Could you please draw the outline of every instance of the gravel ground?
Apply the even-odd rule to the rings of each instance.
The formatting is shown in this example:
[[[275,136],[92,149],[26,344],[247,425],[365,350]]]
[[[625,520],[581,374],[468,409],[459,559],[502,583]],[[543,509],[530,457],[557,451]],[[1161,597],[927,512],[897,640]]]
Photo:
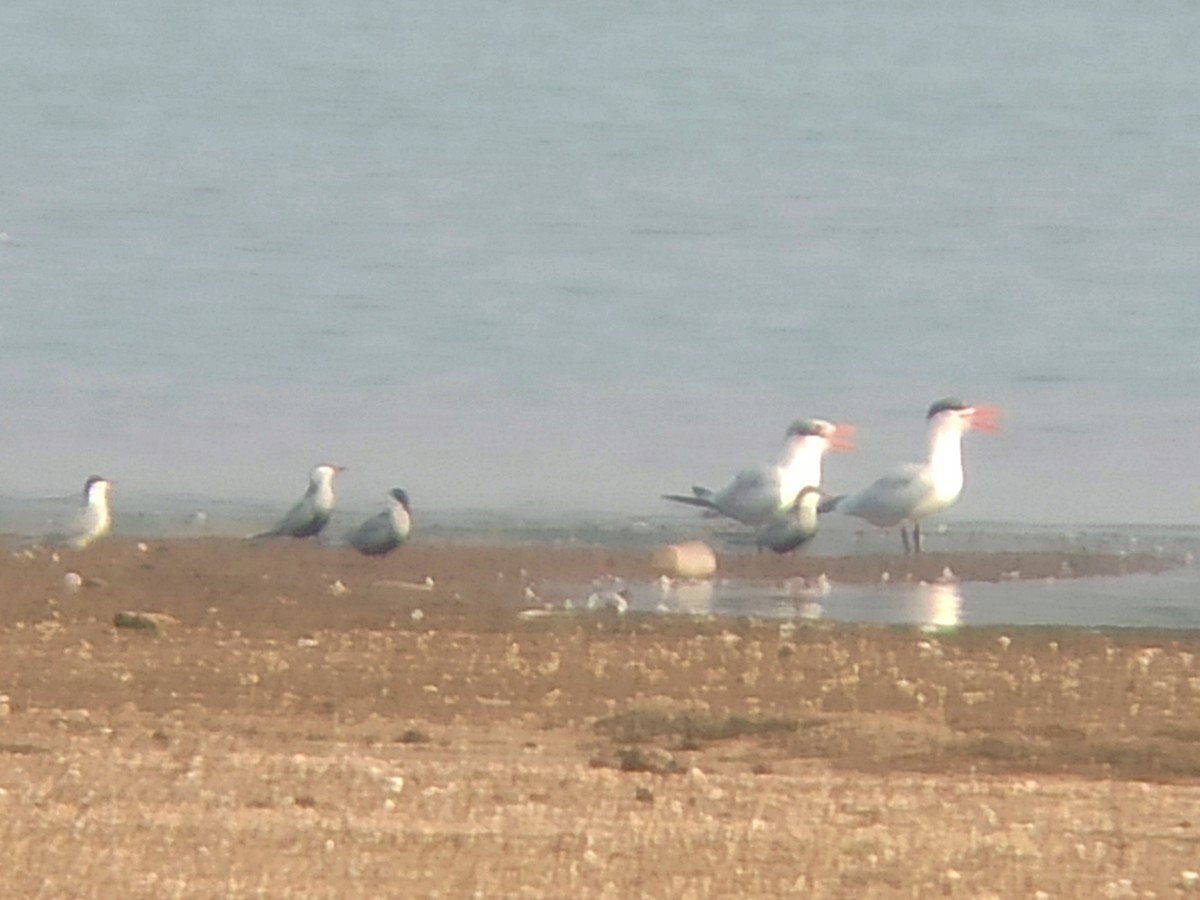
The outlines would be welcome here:
[[[576,612],[521,618],[542,582],[653,574],[649,555],[598,548],[419,546],[379,561],[308,543],[114,540],[71,555],[12,546],[0,561],[0,897],[931,897],[1200,897],[1200,636],[1189,633],[990,629],[935,636],[908,629]],[[974,554],[920,559],[911,577],[934,577],[948,564],[963,578],[1001,578],[1005,572],[1095,574],[1162,566],[1155,558],[1046,554]],[[914,565],[898,558],[782,559],[722,559],[723,573],[768,580],[800,574],[867,580]]]

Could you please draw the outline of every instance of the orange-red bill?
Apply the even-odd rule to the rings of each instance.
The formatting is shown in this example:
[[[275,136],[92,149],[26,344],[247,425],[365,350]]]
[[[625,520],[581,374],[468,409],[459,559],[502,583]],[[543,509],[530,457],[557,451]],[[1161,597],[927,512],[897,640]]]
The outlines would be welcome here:
[[[971,416],[971,426],[976,429],[986,431],[997,432],[1001,430],[1000,421],[1001,411],[998,407],[981,405],[974,407]]]
[[[856,430],[856,426],[845,424],[837,424],[829,438],[829,448],[831,451],[848,452],[856,450],[854,441]]]

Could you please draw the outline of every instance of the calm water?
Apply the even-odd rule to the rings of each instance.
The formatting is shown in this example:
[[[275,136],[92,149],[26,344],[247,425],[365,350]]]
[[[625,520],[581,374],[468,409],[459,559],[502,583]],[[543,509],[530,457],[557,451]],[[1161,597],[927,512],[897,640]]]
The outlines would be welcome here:
[[[0,4],[0,111],[0,378],[5,386],[2,494],[21,499],[74,491],[92,470],[115,477],[126,510],[218,502],[231,510],[293,499],[315,461],[344,463],[343,503],[368,510],[389,486],[406,486],[419,508],[669,515],[657,494],[726,479],[735,468],[773,455],[789,420],[814,413],[860,425],[858,454],[829,460],[826,486],[845,491],[923,450],[923,409],[949,393],[1006,407],[1007,431],[969,439],[967,494],[947,520],[1019,523],[1197,523],[1200,506],[1200,310],[1200,61],[1195,3],[1068,0],[1047,11],[1042,4],[548,3],[275,2],[177,5],[131,0],[92,5],[52,1]]]
[[[933,633],[953,632],[961,627],[998,626],[1034,627],[1145,628],[1176,630],[1200,630],[1200,571],[1194,565],[1157,575],[993,583],[931,583],[880,585],[829,584],[819,589],[800,580],[769,585],[728,580],[681,582],[675,584],[606,582],[584,585],[548,585],[540,595],[560,613],[565,605],[576,615],[606,608],[617,589],[623,591],[632,612],[694,615],[739,616],[800,621],[838,621],[915,627]]]

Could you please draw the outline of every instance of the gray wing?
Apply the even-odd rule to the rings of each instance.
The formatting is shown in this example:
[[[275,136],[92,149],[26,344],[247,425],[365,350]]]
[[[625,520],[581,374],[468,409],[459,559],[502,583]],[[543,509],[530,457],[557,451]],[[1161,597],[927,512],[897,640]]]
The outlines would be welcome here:
[[[310,498],[306,496],[293,506],[274,528],[253,537],[257,538],[281,536],[300,537],[307,537],[319,533],[329,519],[329,515],[320,513]]]
[[[818,526],[817,506],[821,498],[820,490],[812,488],[805,488],[796,504],[785,511],[778,514],[767,524],[759,530],[756,540],[759,549],[768,548],[779,554],[792,552],[810,541],[817,534]]]
[[[89,542],[95,530],[95,524],[89,517],[86,508],[63,520],[55,521],[44,539],[48,545],[57,546],[64,546],[80,549]]]
[[[389,513],[385,512],[367,520],[346,535],[346,542],[364,554],[381,554],[396,548],[401,542],[401,537],[396,531]]]
[[[918,464],[908,464],[880,478],[863,490],[846,497],[836,504],[838,511],[863,518],[875,525],[886,527],[898,524],[913,514],[927,498],[933,489],[924,467]]]

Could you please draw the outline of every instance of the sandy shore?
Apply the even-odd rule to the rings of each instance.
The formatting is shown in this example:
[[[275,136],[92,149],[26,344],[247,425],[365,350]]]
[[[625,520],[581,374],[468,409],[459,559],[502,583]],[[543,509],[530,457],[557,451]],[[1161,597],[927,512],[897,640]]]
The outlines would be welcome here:
[[[75,555],[16,549],[0,560],[0,753],[0,895],[12,897],[515,897],[1164,897],[1188,895],[1200,866],[1200,635],[987,629],[934,638],[912,630],[584,613],[523,620],[529,586],[608,575],[651,577],[650,554],[599,548],[421,546],[381,561],[304,543],[113,540]],[[1155,557],[1043,554],[959,554],[921,558],[784,559],[744,556],[721,560],[724,575],[769,579],[824,572],[836,580],[936,577],[947,564],[962,578],[1115,573],[1163,566]],[[147,614],[153,628],[113,627],[124,610]]]

